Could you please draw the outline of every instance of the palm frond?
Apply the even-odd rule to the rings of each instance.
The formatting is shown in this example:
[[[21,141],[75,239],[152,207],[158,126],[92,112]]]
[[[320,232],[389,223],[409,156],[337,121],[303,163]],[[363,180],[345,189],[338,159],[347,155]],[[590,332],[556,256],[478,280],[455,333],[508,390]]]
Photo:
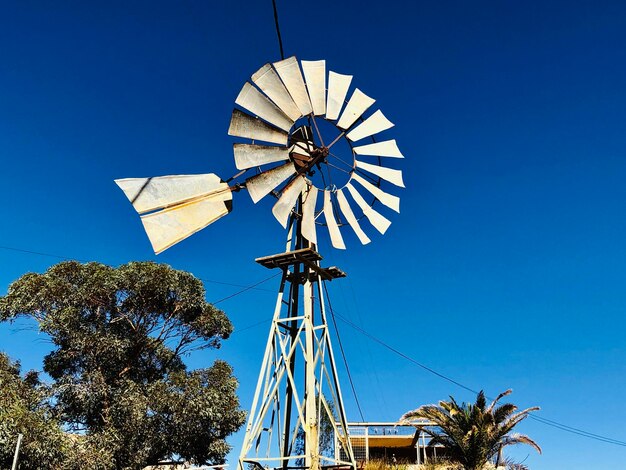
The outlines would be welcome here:
[[[540,410],[540,407],[530,407],[516,413],[508,418],[506,422],[502,425],[502,429],[507,431],[503,433],[506,434],[516,426],[522,421],[528,417],[531,412]]]
[[[486,403],[486,398],[483,390],[482,390],[478,393],[475,405],[478,408],[482,411],[485,411]]]
[[[512,389],[507,389],[507,390],[499,394],[496,398],[490,405],[486,411],[490,413],[493,409],[499,400],[506,396],[510,395],[512,393]]]
[[[540,454],[542,454],[542,450],[540,446],[536,442],[526,435],[516,433],[504,437],[503,442],[505,447],[507,445],[511,445],[524,444],[529,445],[535,449]]]
[[[506,421],[517,409],[516,405],[509,403],[501,405],[496,408],[492,412],[493,419],[496,424],[502,423]]]
[[[433,404],[428,405],[423,405],[416,409],[409,411],[405,413],[400,417],[399,421],[404,423],[408,422],[413,419],[425,419],[423,418],[429,419],[424,415],[429,414],[430,410],[439,410],[438,406]]]

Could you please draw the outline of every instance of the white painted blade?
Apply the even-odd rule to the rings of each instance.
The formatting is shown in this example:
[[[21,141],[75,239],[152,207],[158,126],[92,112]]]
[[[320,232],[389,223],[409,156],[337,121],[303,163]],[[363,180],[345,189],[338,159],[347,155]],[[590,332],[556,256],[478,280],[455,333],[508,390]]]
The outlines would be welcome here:
[[[217,174],[200,174],[198,175],[177,175],[147,178],[131,178],[115,180],[116,184],[121,188],[137,212],[141,214],[147,212],[168,207],[200,198],[210,196],[215,200],[227,200],[233,196],[227,183],[223,183]]]
[[[346,249],[342,236],[334,215],[331,199],[331,195],[330,191],[326,190],[324,192],[324,214],[327,226],[328,227],[332,246],[338,249]]]
[[[353,130],[345,136],[353,142],[378,133],[388,129],[394,126],[383,114],[380,110],[379,109]]]
[[[280,144],[286,146],[288,139],[288,134],[285,132],[237,109],[234,109],[232,115],[230,124],[228,134],[232,136],[242,137],[251,139]]]
[[[308,92],[314,115],[324,115],[326,111],[326,64],[325,60],[313,61],[302,61],[301,63]]]
[[[270,163],[289,160],[290,149],[286,147],[282,147],[248,144],[244,144],[234,143],[234,155],[236,168],[240,170],[248,169]]]
[[[367,163],[359,161],[355,159],[355,163],[356,167],[360,168],[381,178],[395,185],[403,188],[405,187],[403,181],[402,174],[401,170],[398,170]]]
[[[271,64],[266,64],[254,74],[252,75],[251,79],[293,122],[299,119],[302,115],[295,103],[274,69]]]
[[[235,103],[251,112],[266,121],[282,129],[287,132],[291,129],[294,121],[287,116],[273,103],[252,85],[246,82],[236,99]]]
[[[391,224],[391,222],[367,204],[359,192],[349,183],[346,186],[346,187],[357,204],[361,209],[370,222],[381,234],[385,233]]]
[[[175,206],[158,212],[142,216],[141,219],[156,255],[195,233],[229,213],[229,209],[226,202],[209,199],[205,199]],[[231,198],[233,194],[229,191]]]
[[[354,147],[354,152],[359,155],[379,156],[383,157],[404,158],[399,149],[397,145],[395,140],[390,140],[386,141],[380,142],[357,147]]]
[[[315,215],[315,211],[318,193],[317,187],[310,185],[303,202],[302,215],[302,224],[301,231],[303,236],[311,243],[317,245]]]
[[[332,120],[336,120],[340,113],[344,103],[351,81],[353,77],[349,75],[344,75],[329,71],[328,88],[328,93],[326,111],[326,119]]]
[[[289,162],[285,164],[263,172],[246,180],[246,187],[254,203],[256,203],[269,193],[275,188],[291,176],[296,174],[293,163]]]
[[[337,127],[345,130],[349,128],[375,101],[375,99],[370,98],[358,89],[355,89],[346,107],[337,123]]]
[[[272,208],[272,212],[281,225],[286,229],[289,216],[299,196],[306,188],[306,179],[302,176],[298,176],[291,182],[287,186],[283,191],[279,199]]]
[[[384,205],[399,213],[400,211],[400,207],[399,205],[400,201],[399,197],[394,196],[385,192],[362,177],[356,173],[352,173],[352,178],[360,184],[367,190],[377,199]]]
[[[293,100],[299,109],[302,115],[306,115],[311,114],[312,110],[311,104],[306,90],[305,85],[296,57],[291,57],[275,63],[273,65]]]
[[[349,224],[352,228],[363,245],[370,243],[371,241],[364,232],[361,228],[346,198],[341,189],[337,190],[337,197],[340,209],[344,215]]]

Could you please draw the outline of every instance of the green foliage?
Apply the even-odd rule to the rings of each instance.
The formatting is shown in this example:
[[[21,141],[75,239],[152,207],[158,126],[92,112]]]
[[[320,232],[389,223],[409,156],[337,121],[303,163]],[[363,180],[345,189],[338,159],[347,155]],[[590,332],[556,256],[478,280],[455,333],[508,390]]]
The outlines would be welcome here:
[[[36,374],[31,371],[22,378],[19,363],[11,362],[6,354],[0,352],[0,468],[11,468],[17,439],[21,432],[24,436],[20,450],[20,460],[22,468],[52,468],[55,463],[62,458],[65,444],[65,439],[54,416],[48,401],[49,397],[49,389],[40,383]]]
[[[134,262],[115,268],[96,263],[64,262],[50,268],[45,274],[26,274],[10,285],[7,296],[0,298],[0,319],[10,320],[19,316],[29,316],[37,319],[41,331],[49,335],[56,348],[44,358],[44,370],[52,377],[56,412],[67,429],[79,432],[71,442],[64,468],[139,468],[175,454],[197,463],[221,463],[230,449],[224,439],[241,426],[245,418],[235,394],[237,383],[228,364],[218,361],[209,368],[191,372],[186,370],[181,356],[195,349],[216,348],[232,331],[232,325],[224,313],[207,302],[201,281],[190,274],[151,262]]]
[[[441,434],[435,434],[431,440],[430,445],[442,444],[447,450],[451,460],[460,464],[467,470],[478,470],[483,468],[489,459],[495,456],[506,446],[516,444],[528,444],[541,453],[540,447],[531,439],[527,436],[511,432],[516,425],[528,416],[531,411],[539,410],[537,406],[518,412],[516,406],[510,403],[498,405],[500,399],[510,394],[512,390],[508,390],[500,394],[488,407],[483,391],[479,392],[475,404],[458,404],[452,396],[449,401],[440,401],[438,405],[425,405],[402,416],[400,421],[408,421],[412,419],[421,418],[434,422],[441,430]]]

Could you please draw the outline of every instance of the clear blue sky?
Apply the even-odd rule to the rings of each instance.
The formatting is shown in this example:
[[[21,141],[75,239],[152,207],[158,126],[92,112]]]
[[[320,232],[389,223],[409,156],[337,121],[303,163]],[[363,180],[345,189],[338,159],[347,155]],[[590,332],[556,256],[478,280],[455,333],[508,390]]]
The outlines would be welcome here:
[[[625,441],[626,406],[626,288],[626,4],[622,2],[511,2],[277,1],[286,52],[307,60],[326,59],[330,69],[354,75],[355,84],[371,96],[396,125],[393,134],[406,158],[403,162],[407,189],[402,192],[402,209],[387,234],[364,248],[351,238],[347,253],[320,247],[328,263],[341,266],[350,276],[330,285],[335,310],[392,345],[442,373],[492,396],[510,386],[516,404],[542,406],[541,416]],[[254,205],[241,193],[230,216],[155,258],[136,215],[112,179],[121,177],[213,172],[228,178],[235,172],[227,129],[234,100],[244,81],[264,63],[279,59],[270,0],[218,2],[185,0],[163,1],[4,1],[0,7],[0,138],[1,245],[112,264],[155,259],[209,280],[248,285],[272,274],[253,262],[255,257],[279,252],[285,233],[272,216],[270,200]],[[418,368],[340,323],[358,394],[367,420],[394,420],[407,410],[451,395],[469,401],[473,395]],[[529,420],[519,427],[543,446],[543,457],[523,448],[513,453],[534,469],[614,468],[626,460],[626,449],[576,436]],[[235,333],[219,350],[190,357],[191,367],[200,367],[221,356],[235,365],[243,407],[249,407],[268,324]],[[220,304],[240,330],[271,316],[277,279]],[[0,349],[36,369],[50,345],[25,324],[0,325]],[[58,259],[0,249],[0,292],[26,271],[42,272]],[[218,300],[239,288],[207,282],[207,299]],[[349,420],[359,419],[345,383]],[[242,435],[231,440],[237,450]]]

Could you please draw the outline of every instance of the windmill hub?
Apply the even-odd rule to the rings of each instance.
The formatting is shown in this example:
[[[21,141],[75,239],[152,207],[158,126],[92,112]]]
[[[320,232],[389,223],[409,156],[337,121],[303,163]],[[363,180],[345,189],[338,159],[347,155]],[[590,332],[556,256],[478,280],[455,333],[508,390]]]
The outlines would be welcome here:
[[[314,166],[318,166],[322,163],[327,163],[328,159],[329,151],[327,147],[322,147],[320,148],[316,148],[310,153],[310,157],[305,161],[301,160],[296,157],[292,157],[296,165],[300,166],[302,167],[298,170],[302,173],[306,173],[310,175]]]

